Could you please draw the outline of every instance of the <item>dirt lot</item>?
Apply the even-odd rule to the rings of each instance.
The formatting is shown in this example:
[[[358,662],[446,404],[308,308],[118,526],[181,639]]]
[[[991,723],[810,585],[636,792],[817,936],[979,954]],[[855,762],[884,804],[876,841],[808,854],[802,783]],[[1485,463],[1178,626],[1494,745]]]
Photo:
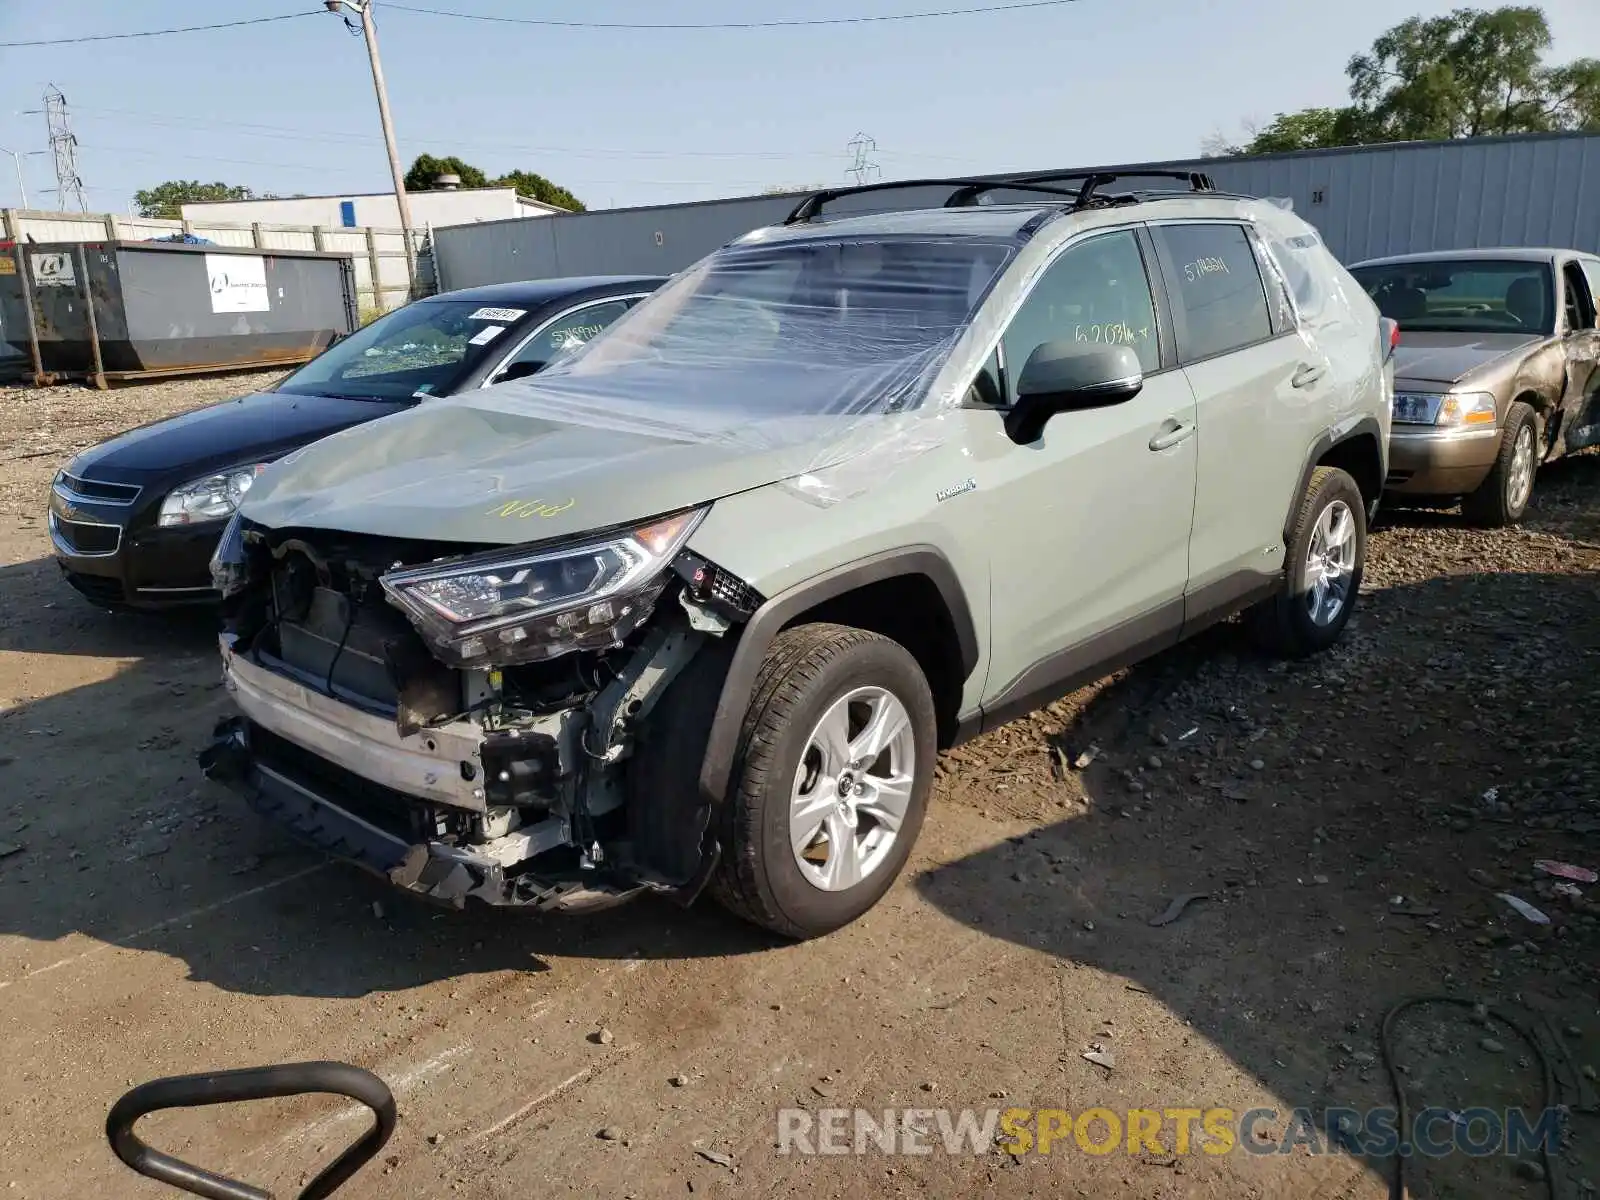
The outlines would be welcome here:
[[[348,1196],[807,1196],[1384,1197],[1393,1163],[1334,1153],[1178,1153],[1170,1124],[1153,1147],[1090,1155],[1067,1136],[1049,1153],[779,1155],[778,1108],[1274,1109],[1249,1148],[1272,1150],[1291,1130],[1291,1110],[1393,1104],[1379,1038],[1381,1016],[1402,997],[1443,993],[1546,1018],[1555,1043],[1541,1055],[1513,1029],[1467,1007],[1415,1008],[1398,1021],[1393,1047],[1411,1108],[1540,1107],[1546,1061],[1567,1104],[1592,1107],[1600,1048],[1600,884],[1566,896],[1532,866],[1546,858],[1600,867],[1600,457],[1587,456],[1544,472],[1525,528],[1492,535],[1462,529],[1452,514],[1393,515],[1373,537],[1363,604],[1340,649],[1319,661],[1285,668],[1254,659],[1228,627],[948,756],[913,866],[883,905],[854,927],[809,945],[779,945],[705,905],[686,911],[651,903],[574,921],[428,909],[292,845],[201,779],[193,757],[224,705],[208,625],[97,612],[58,580],[43,527],[48,479],[72,451],[130,425],[248,388],[240,377],[116,390],[0,391],[0,1012],[0,1187],[8,1197],[164,1195],[119,1168],[100,1138],[106,1108],[127,1085],[156,1075],[314,1057],[354,1061],[383,1074],[400,1099],[400,1130]],[[362,1127],[340,1103],[300,1100],[147,1121],[152,1141],[278,1190],[294,1186]],[[1540,1162],[1456,1154],[1407,1168],[1417,1196],[1543,1197]],[[1553,1167],[1564,1200],[1600,1182],[1600,1118],[1577,1110]],[[1540,907],[1552,923],[1532,924],[1495,896],[1504,889]],[[1169,925],[1149,921],[1186,893],[1208,893]],[[1110,1068],[1081,1056],[1098,1043]]]

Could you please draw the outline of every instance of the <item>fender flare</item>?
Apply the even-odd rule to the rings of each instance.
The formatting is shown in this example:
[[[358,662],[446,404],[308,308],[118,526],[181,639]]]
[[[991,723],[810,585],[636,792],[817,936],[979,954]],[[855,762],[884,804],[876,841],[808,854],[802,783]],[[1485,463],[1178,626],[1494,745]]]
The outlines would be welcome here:
[[[1336,446],[1363,435],[1370,435],[1378,446],[1379,462],[1378,477],[1379,497],[1374,497],[1374,506],[1381,495],[1387,474],[1388,458],[1388,446],[1381,425],[1376,417],[1369,414],[1362,417],[1342,432],[1326,431],[1313,444],[1306,455],[1296,488],[1291,495],[1283,524],[1283,536],[1286,547],[1292,537],[1294,521],[1314,470],[1321,459]]]
[[[830,569],[790,587],[761,605],[743,628],[728,667],[706,745],[698,782],[703,798],[714,804],[720,803],[727,792],[740,733],[762,661],[779,632],[798,614],[856,589],[893,578],[920,575],[930,580],[941,595],[958,642],[963,678],[969,677],[978,663],[978,640],[966,594],[948,558],[936,547],[924,543],[868,556]]]

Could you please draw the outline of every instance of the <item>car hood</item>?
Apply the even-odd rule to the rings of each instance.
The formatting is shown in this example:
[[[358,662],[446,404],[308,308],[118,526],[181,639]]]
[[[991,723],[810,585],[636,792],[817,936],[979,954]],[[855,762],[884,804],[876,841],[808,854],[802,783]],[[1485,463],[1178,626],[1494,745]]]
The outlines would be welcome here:
[[[1431,383],[1452,384],[1500,359],[1536,345],[1543,340],[1538,335],[1435,332],[1408,332],[1402,324],[1402,340],[1395,352],[1395,373],[1397,386],[1409,383]]]
[[[74,460],[70,472],[112,482],[143,480],[152,474],[185,468],[199,474],[222,467],[271,460],[323,436],[414,406],[411,402],[368,401],[261,391],[137,427],[80,453]]]
[[[490,389],[468,397],[438,400],[383,421],[326,438],[279,461],[255,482],[240,510],[244,519],[272,528],[322,528],[354,533],[479,544],[519,544],[629,523],[789,479],[854,453],[841,445],[840,419],[819,414],[765,423],[759,437],[732,428],[722,435],[703,425],[690,435],[685,423],[663,418],[658,424],[566,418],[521,408]],[[895,425],[908,418],[903,414],[878,420]],[[860,422],[847,422],[848,432],[860,437]]]

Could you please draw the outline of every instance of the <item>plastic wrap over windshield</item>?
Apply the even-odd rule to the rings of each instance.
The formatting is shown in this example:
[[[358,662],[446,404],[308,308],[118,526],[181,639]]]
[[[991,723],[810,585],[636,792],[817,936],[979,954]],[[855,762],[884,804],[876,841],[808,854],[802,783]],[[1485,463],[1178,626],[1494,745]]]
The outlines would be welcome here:
[[[491,388],[473,402],[576,425],[761,451],[789,446],[809,448],[789,486],[825,504],[854,493],[859,472],[838,469],[859,460],[868,477],[939,442],[938,413],[949,398],[931,396],[931,388],[992,284],[1016,249],[1006,240],[912,236],[830,239],[822,236],[747,242],[724,248],[690,268],[586,345],[553,363],[540,375]]]

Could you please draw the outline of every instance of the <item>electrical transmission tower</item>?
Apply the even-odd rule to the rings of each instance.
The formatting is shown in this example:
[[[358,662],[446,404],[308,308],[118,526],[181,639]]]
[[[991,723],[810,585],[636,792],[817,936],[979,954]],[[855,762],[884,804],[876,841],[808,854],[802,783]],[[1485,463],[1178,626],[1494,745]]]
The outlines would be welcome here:
[[[874,138],[860,132],[846,145],[852,156],[852,164],[845,172],[858,185],[874,182],[881,178],[881,172],[878,164],[873,157],[878,150]]]
[[[65,96],[52,84],[44,95],[45,111],[57,182],[58,209],[66,212],[73,205],[78,211],[87,212],[88,208],[81,178],[78,170],[76,137],[72,134]]]

